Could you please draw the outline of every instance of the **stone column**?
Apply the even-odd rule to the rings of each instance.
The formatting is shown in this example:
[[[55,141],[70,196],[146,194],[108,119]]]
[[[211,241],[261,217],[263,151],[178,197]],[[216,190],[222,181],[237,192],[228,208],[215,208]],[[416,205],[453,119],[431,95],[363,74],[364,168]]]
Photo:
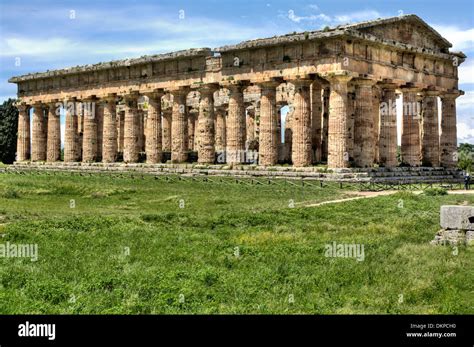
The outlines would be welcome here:
[[[96,105],[96,113],[97,135],[97,148],[96,161],[102,161],[103,155],[103,143],[104,121],[104,104],[101,100],[97,100]]]
[[[167,152],[171,152],[171,139],[172,117],[172,111],[168,109],[163,111],[162,124],[162,141],[163,151]]]
[[[396,85],[392,84],[382,84],[380,115],[380,124],[379,147],[379,165],[386,167],[395,167],[398,165],[397,156],[397,137],[396,92],[395,94]]]
[[[255,147],[256,143],[256,110],[253,106],[246,109],[246,141],[245,148],[246,150],[250,150]]]
[[[143,152],[145,147],[145,142],[144,121],[144,113],[143,109],[139,108],[137,110],[137,136],[138,136],[137,140],[137,144],[139,153]]]
[[[24,104],[19,104],[17,107],[19,111],[18,125],[17,148],[17,154],[16,161],[26,161],[30,159],[30,153],[31,155],[30,146],[30,118],[29,109],[28,105]]]
[[[155,164],[161,162],[162,158],[162,144],[161,111],[161,97],[164,95],[160,92],[153,93],[147,94],[149,100],[148,105],[148,110],[146,126],[146,146],[145,150],[147,163]]]
[[[105,163],[111,163],[116,161],[117,155],[118,149],[117,151],[118,143],[117,139],[116,100],[116,95],[110,95],[102,100],[103,102],[103,134],[102,161]]]
[[[78,123],[78,119],[76,103],[74,99],[66,102],[65,126],[64,143],[64,162],[74,162],[78,160],[79,144]]]
[[[295,88],[294,94],[293,105],[294,110],[292,116],[292,121],[291,125],[292,133],[292,162],[295,167],[301,167],[311,165],[312,161],[311,148],[312,148],[311,127],[311,111],[310,88],[312,81],[301,79],[291,81]]]
[[[260,108],[260,121],[259,144],[259,164],[264,166],[271,165],[275,165],[278,161],[278,135],[277,131],[278,125],[278,112],[276,106],[276,87],[280,84],[276,82],[266,82],[258,84],[261,91]]]
[[[138,121],[138,93],[133,93],[125,96],[125,108],[124,131],[124,152],[123,154],[124,162],[129,163],[134,163],[138,162],[139,158],[139,151],[138,134],[139,130]]]
[[[46,161],[47,139],[47,120],[44,113],[43,105],[41,103],[37,103],[33,105],[34,109],[33,117],[32,132],[32,142],[31,157],[32,161]]]
[[[96,104],[95,100],[91,99],[87,99],[83,101],[83,121],[84,123],[82,161],[86,163],[91,162],[95,162],[97,159],[97,129]]]
[[[227,163],[240,163],[244,162],[244,157],[246,134],[246,121],[243,96],[243,87],[239,85],[230,85],[227,87],[229,90],[229,96],[228,115],[226,125],[227,126],[226,131],[226,159]]]
[[[311,100],[311,124],[312,146],[312,159],[313,163],[320,162],[322,157],[322,113],[323,107],[322,92],[322,88],[320,82],[313,82],[311,85],[311,90],[310,94]]]
[[[403,114],[402,119],[401,142],[401,152],[402,162],[411,166],[420,166],[420,160],[421,156],[420,149],[420,115],[421,113],[420,106],[417,94],[421,90],[414,88],[402,88],[403,96]]]
[[[172,150],[171,158],[172,162],[177,163],[187,162],[188,154],[188,144],[187,119],[186,100],[189,89],[187,88],[182,88],[169,91],[173,97],[172,119],[171,138],[171,152]]]
[[[196,151],[198,146],[197,147],[198,139],[198,131],[196,125],[198,125],[196,121],[196,117],[198,118],[199,113],[199,109],[196,116],[196,110],[192,109],[188,111],[187,119],[188,127],[188,150],[191,151]]]
[[[322,147],[321,160],[326,163],[328,159],[328,145],[329,123],[329,103],[330,89],[325,87],[322,91],[323,97],[323,102],[322,125],[322,130],[321,149]]]
[[[422,166],[434,167],[438,167],[440,163],[439,160],[439,138],[438,105],[437,100],[438,92],[434,91],[427,91],[423,93],[421,128],[421,158]]]
[[[76,161],[82,161],[83,145],[84,122],[84,116],[83,103],[81,102],[76,102],[76,112],[78,121],[77,134],[77,154]]]
[[[354,132],[354,149],[353,154],[354,158],[354,162],[357,167],[372,167],[374,160],[375,153],[374,140],[375,131],[374,130],[373,103],[373,96],[372,89],[376,81],[365,79],[354,80],[355,88],[355,109]]]
[[[374,130],[374,136],[373,140],[374,150],[374,163],[379,163],[379,152],[380,130],[380,90],[378,86],[373,86],[372,91],[373,96],[372,103],[373,118]]]
[[[220,152],[225,151],[226,145],[226,120],[225,109],[222,107],[218,107],[216,110],[216,125],[215,129],[216,133],[215,142],[215,149]]]
[[[440,146],[440,166],[447,168],[456,168],[458,159],[457,148],[457,136],[456,113],[456,98],[460,95],[459,91],[449,93],[445,93],[441,95],[441,123]]]
[[[330,83],[329,114],[328,137],[328,168],[344,168],[350,166],[349,155],[350,143],[349,126],[348,83],[351,77],[347,76],[334,76],[329,79]]]
[[[118,152],[123,154],[124,144],[124,133],[125,125],[124,127],[125,119],[125,111],[121,110],[117,112],[117,150]]]
[[[216,85],[211,84],[202,86],[199,91],[201,95],[199,106],[198,127],[197,135],[198,133],[198,163],[214,163],[215,159],[215,133],[214,122],[215,118],[214,111],[214,101],[213,94],[218,89]]]
[[[52,102],[48,104],[48,114],[47,151],[47,162],[55,162],[60,160],[61,154],[61,147],[60,124],[60,109],[56,106],[56,102]]]

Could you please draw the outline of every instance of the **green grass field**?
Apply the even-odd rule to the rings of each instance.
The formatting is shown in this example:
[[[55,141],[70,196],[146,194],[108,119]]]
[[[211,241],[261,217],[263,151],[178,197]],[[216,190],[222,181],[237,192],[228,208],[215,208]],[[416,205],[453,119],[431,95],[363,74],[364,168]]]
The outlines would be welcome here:
[[[347,195],[347,187],[342,190],[335,186],[304,188],[282,183],[277,185],[236,184],[231,179],[219,183],[157,180],[152,177],[127,177],[30,174],[24,175],[0,174],[0,243],[38,244],[39,259],[35,262],[27,258],[0,258],[0,314],[58,313],[89,314],[213,313],[301,313],[322,314],[371,313],[474,313],[474,247],[465,247],[433,246],[429,244],[439,228],[439,207],[444,204],[474,203],[474,195],[425,196],[406,193],[315,207],[304,207],[305,204],[341,198]],[[325,257],[325,245],[333,242],[364,244],[365,260]]]

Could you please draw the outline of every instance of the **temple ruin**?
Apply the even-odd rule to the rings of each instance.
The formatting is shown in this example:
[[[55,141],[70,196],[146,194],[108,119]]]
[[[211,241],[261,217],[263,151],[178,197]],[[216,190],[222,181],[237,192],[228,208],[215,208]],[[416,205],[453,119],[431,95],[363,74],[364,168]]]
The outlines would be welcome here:
[[[8,82],[17,83],[19,116],[17,154],[17,162],[56,162],[61,160],[60,116],[65,113],[64,162],[145,163],[181,163],[196,160],[200,163],[235,164],[255,162],[264,167],[290,162],[295,168],[325,163],[331,168],[359,168],[408,166],[453,168],[457,165],[456,98],[463,93],[458,88],[458,66],[467,58],[462,52],[450,52],[451,44],[415,14],[396,17],[243,42],[214,49],[202,48],[30,74],[11,78]],[[402,99],[401,151],[397,154],[397,97]],[[285,106],[290,107],[286,119],[282,120],[281,109]],[[438,116],[438,97],[441,105],[440,122]]]

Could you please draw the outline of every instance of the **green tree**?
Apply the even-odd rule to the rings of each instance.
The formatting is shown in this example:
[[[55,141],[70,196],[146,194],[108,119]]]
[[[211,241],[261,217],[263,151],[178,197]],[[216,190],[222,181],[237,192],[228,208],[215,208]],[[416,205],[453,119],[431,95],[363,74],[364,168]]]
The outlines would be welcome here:
[[[458,167],[463,170],[470,172],[472,171],[474,159],[474,145],[465,143],[459,145],[458,150],[459,157],[458,158]]]
[[[9,99],[5,101],[0,106],[0,162],[10,164],[14,162],[15,158],[17,142],[18,118],[18,111],[14,104],[17,101],[14,99]]]

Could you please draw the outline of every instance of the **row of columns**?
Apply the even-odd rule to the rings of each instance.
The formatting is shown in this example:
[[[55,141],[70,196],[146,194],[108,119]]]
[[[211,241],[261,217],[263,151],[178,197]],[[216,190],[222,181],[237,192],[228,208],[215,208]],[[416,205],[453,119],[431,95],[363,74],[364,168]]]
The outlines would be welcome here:
[[[81,113],[74,107],[66,107],[65,128],[64,161],[102,162],[116,162],[118,152],[123,152],[123,162],[137,163],[143,146],[149,163],[161,163],[163,151],[171,151],[171,160],[178,163],[187,161],[189,149],[198,151],[198,163],[213,163],[217,152],[225,151],[227,163],[241,163],[246,149],[246,120],[242,85],[236,84],[228,85],[229,95],[227,114],[222,107],[215,108],[213,95],[220,85],[208,84],[200,87],[201,95],[197,117],[190,116],[185,104],[189,86],[169,90],[173,100],[171,112],[162,112],[161,105],[162,90],[144,94],[148,97],[146,124],[142,124],[144,118],[139,116],[138,93],[124,95],[124,112],[117,112],[115,94],[104,98],[81,100],[85,104]],[[368,79],[351,80],[349,76],[328,77],[329,89],[317,81],[299,79],[288,81],[295,86],[291,123],[291,158],[294,166],[307,166],[325,159],[331,169],[351,166],[370,167],[375,163],[388,167],[397,166],[397,127],[395,107],[397,85],[388,83],[375,85],[376,81]],[[456,146],[456,117],[455,100],[457,93],[441,94],[442,110],[441,135],[438,130],[437,92],[407,88],[403,90],[404,105],[422,105],[421,110],[417,113],[404,106],[401,153],[404,163],[413,166],[454,166]],[[55,103],[34,105],[30,153],[30,119],[27,105],[19,105],[17,160],[48,161],[52,162],[60,160],[60,112]],[[275,93],[280,82],[270,81],[258,84],[261,91],[259,119],[259,165],[275,165],[278,161],[278,149],[280,144],[279,121],[280,116]],[[143,134],[146,141],[143,145]]]

